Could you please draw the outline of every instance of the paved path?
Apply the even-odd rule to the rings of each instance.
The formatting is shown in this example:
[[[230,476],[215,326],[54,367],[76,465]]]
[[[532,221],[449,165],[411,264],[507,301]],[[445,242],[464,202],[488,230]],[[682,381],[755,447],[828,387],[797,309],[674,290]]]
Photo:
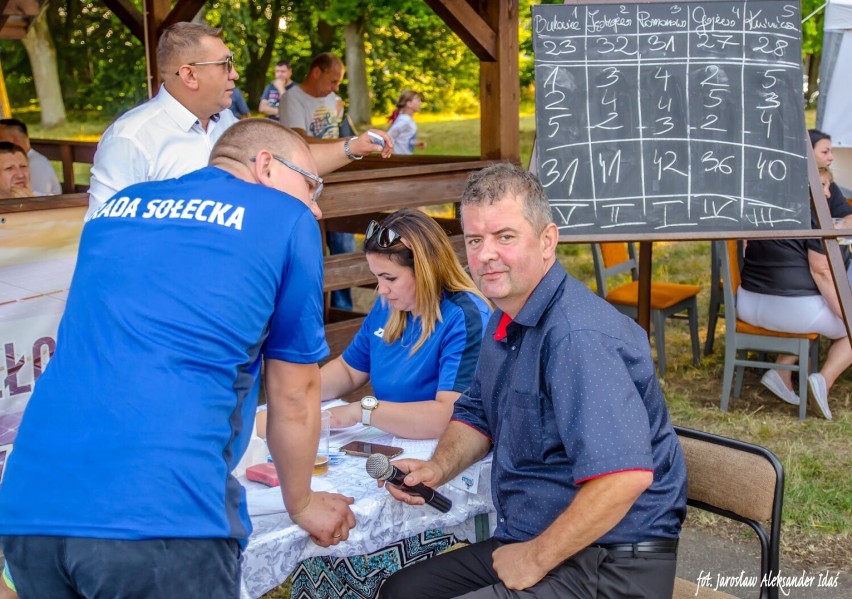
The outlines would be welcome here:
[[[758,598],[758,593],[755,586],[740,582],[740,578],[759,577],[759,543],[755,537],[741,542],[722,539],[710,533],[687,528],[683,530],[679,550],[677,576],[697,583],[699,576],[704,576],[711,589],[719,582],[726,583],[718,589],[742,599]],[[805,581],[805,586],[785,589],[790,594],[779,593],[779,599],[852,599],[852,567],[838,573],[837,570],[828,571],[824,568],[805,567],[786,560],[782,556],[781,571],[783,577],[795,577],[802,579],[803,574],[813,578]],[[836,579],[836,586],[819,586],[821,574],[823,581]],[[700,590],[697,597],[702,597]]]

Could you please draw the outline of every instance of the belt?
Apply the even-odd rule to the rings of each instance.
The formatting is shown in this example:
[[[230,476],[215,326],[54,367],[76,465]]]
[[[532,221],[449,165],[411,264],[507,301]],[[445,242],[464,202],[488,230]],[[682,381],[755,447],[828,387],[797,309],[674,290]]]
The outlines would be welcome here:
[[[594,544],[593,546],[605,549],[610,552],[625,553],[629,553],[635,557],[640,553],[677,554],[678,539],[663,539],[658,540],[633,543],[603,544]]]

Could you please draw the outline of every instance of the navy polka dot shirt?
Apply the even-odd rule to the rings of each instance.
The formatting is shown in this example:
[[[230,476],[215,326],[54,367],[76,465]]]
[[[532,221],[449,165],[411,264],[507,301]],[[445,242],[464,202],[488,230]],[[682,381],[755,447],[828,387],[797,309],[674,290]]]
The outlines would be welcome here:
[[[498,309],[491,317],[482,345],[477,371],[469,390],[456,402],[453,418],[478,430],[494,442],[492,493],[497,513],[496,539],[506,542],[525,541],[540,534],[566,509],[584,481],[626,470],[653,470],[653,484],[641,495],[621,522],[596,542],[601,543],[624,543],[678,537],[685,513],[686,493],[686,471],[682,452],[667,411],[645,331],[569,275],[558,262],[548,272],[513,321]]]

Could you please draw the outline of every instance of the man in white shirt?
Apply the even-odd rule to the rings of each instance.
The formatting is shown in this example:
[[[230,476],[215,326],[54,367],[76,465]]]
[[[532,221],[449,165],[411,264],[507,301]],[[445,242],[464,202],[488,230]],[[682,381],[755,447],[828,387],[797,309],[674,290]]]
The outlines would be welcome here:
[[[213,146],[225,130],[237,121],[230,109],[235,82],[239,76],[234,68],[233,55],[221,39],[221,30],[197,23],[179,22],[166,29],[159,40],[157,57],[163,84],[155,97],[122,115],[107,130],[102,137],[95,156],[90,186],[90,203],[87,219],[116,192],[134,183],[178,177],[205,166]],[[314,146],[311,151],[321,176],[351,161],[375,151],[381,151],[383,157],[391,156],[390,141],[383,132],[376,132],[386,139],[385,149],[371,142],[366,134],[328,146]]]
[[[17,119],[0,119],[0,141],[13,143],[21,147],[25,151],[29,163],[30,183],[33,191],[38,195],[54,195],[61,194],[62,190],[55,171],[53,167],[45,156],[32,149],[29,138],[26,124]]]

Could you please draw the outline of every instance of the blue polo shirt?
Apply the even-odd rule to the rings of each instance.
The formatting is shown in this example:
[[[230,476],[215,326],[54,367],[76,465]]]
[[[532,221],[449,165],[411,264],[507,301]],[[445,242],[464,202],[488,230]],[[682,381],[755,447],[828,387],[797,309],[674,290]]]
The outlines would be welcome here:
[[[130,186],[105,203],[84,226],[76,267],[59,332],[56,351],[35,388],[24,415],[0,492],[0,534],[68,536],[114,539],[179,538],[235,538],[245,542],[251,530],[242,486],[229,474],[244,453],[253,428],[262,356],[294,363],[314,363],[328,355],[322,319],[322,247],[318,224],[305,204],[279,191],[239,180],[217,168],[207,167],[177,179]]]
[[[483,341],[478,367],[469,391],[456,401],[453,419],[469,425],[494,442],[492,493],[497,513],[496,539],[505,542],[526,541],[540,534],[568,507],[584,481],[625,470],[653,470],[653,484],[640,496],[623,519],[596,543],[622,543],[678,537],[686,506],[686,471],[682,452],[667,411],[644,330],[571,277],[557,261],[542,280],[512,322],[499,309],[491,318]]]
[[[409,402],[434,400],[438,391],[466,391],[475,371],[482,337],[491,312],[488,304],[475,294],[467,292],[444,293],[440,303],[441,319],[436,322],[433,332],[415,354],[409,354],[421,335],[421,320],[408,313],[406,330],[403,336],[390,344],[384,341],[384,328],[391,313],[390,307],[377,299],[361,328],[343,354],[344,361],[353,368],[369,374],[371,383],[377,398],[393,402]]]

